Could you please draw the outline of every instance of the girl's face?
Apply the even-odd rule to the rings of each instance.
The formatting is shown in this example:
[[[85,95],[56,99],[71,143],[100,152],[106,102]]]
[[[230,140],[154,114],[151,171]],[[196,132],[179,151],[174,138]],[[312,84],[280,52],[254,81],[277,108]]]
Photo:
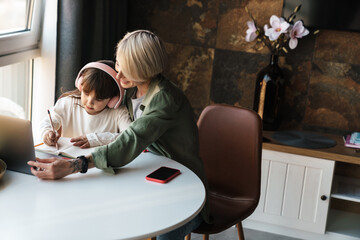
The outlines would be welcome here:
[[[96,98],[96,95],[94,90],[93,90],[88,93],[84,92],[86,91],[81,91],[81,102],[85,109],[87,113],[91,115],[95,115],[101,112],[107,105],[110,100],[110,98],[104,99],[101,100]]]

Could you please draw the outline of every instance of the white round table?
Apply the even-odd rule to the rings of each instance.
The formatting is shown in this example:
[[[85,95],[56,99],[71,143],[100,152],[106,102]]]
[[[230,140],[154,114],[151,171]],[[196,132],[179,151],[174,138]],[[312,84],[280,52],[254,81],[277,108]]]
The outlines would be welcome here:
[[[156,236],[177,228],[194,218],[202,209],[205,199],[205,189],[200,179],[191,171],[182,165],[170,159],[150,153],[143,153],[129,164],[117,170],[117,175],[108,174],[95,168],[90,170],[85,174],[75,174],[60,180],[50,181],[40,180],[33,176],[7,170],[0,184],[0,239],[25,239],[29,240],[52,239],[97,239],[143,239]],[[181,174],[168,183],[162,184],[145,180],[145,176],[161,166],[166,166],[179,169]]]

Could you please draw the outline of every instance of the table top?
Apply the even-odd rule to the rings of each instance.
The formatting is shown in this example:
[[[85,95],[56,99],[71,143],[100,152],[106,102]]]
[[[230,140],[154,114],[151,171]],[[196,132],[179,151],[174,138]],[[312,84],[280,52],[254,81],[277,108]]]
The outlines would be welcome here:
[[[40,180],[33,176],[7,170],[0,184],[0,239],[113,239],[143,239],[155,236],[177,228],[194,218],[201,210],[205,201],[205,189],[201,181],[194,173],[184,166],[170,159],[150,153],[142,153],[134,161],[119,169],[115,175],[108,174],[96,168],[91,169],[85,174],[74,174],[63,179],[54,181]],[[166,184],[157,183],[145,180],[145,176],[161,166],[166,166],[179,169],[181,174]]]
[[[265,149],[295,154],[326,159],[336,161],[355,164],[360,165],[360,152],[353,148],[345,147],[342,136],[338,135],[324,134],[323,132],[321,135],[328,137],[331,139],[336,141],[336,146],[328,148],[316,149],[309,149],[290,146],[284,145],[277,142],[271,137],[274,132],[270,131],[264,131],[263,134],[264,137],[270,140],[270,142],[263,142],[263,149]]]

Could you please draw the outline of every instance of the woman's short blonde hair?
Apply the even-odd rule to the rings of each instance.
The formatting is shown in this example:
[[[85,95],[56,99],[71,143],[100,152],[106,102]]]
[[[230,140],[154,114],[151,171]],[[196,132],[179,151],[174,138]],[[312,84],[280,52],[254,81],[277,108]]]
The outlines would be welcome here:
[[[117,45],[116,58],[121,70],[126,77],[135,82],[145,82],[162,72],[163,72],[167,65],[167,53],[163,41],[152,32],[145,30],[138,30],[126,34],[119,42]]]

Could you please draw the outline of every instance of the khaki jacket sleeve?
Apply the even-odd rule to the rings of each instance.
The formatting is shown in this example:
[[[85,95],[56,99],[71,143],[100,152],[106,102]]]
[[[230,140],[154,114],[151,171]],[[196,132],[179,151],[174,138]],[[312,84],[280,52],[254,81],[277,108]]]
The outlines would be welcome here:
[[[159,91],[153,98],[148,106],[144,110],[142,116],[135,121],[131,123],[129,127],[113,142],[105,146],[99,147],[93,154],[93,156],[95,167],[102,169],[107,169],[115,167],[121,167],[127,164],[136,158],[141,152],[158,139],[170,128],[173,126],[176,114],[178,108],[178,104],[174,101],[173,97],[165,92]]]

